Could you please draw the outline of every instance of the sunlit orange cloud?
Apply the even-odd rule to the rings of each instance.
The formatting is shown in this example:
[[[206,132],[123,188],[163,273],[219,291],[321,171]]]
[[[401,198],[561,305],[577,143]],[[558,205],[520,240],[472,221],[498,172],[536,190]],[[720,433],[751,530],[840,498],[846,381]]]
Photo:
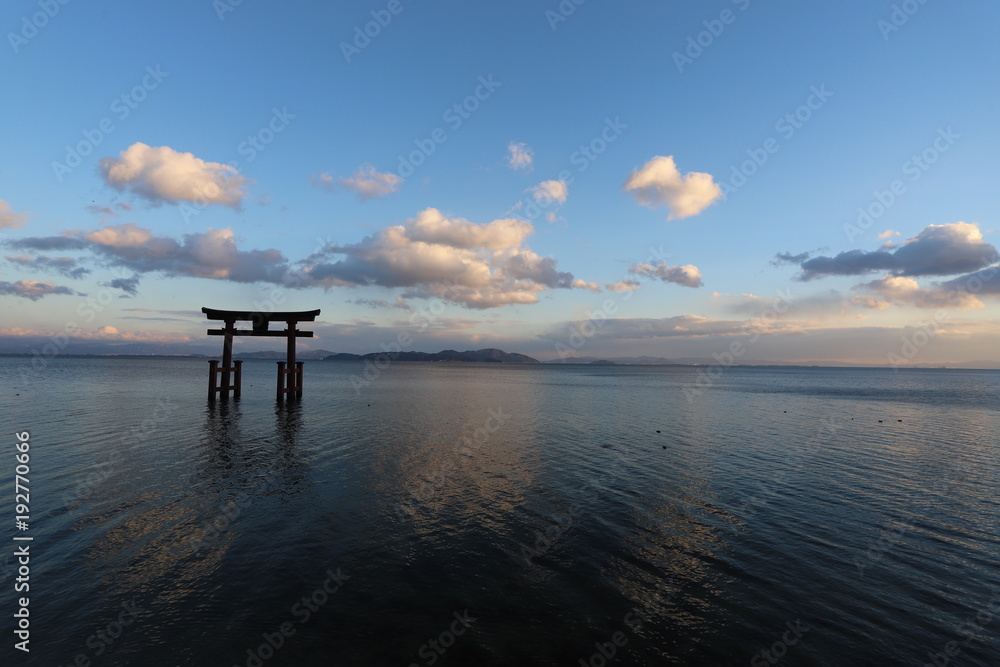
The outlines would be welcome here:
[[[100,341],[163,343],[183,343],[193,341],[193,337],[187,334],[176,333],[156,332],[141,330],[126,332],[122,332],[111,326],[105,326],[95,330],[80,330],[71,334],[73,338]],[[65,331],[45,330],[35,330],[16,328],[0,328],[0,337],[29,338],[39,337],[47,338],[59,335],[65,335]]]

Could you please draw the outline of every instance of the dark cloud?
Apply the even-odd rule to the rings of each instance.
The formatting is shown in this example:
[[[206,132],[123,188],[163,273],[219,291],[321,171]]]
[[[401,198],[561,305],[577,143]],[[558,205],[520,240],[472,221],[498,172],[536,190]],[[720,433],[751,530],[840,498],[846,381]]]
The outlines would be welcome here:
[[[788,252],[780,252],[775,255],[775,259],[770,262],[772,266],[779,266],[787,264],[800,264],[806,261],[810,256],[810,252],[804,252],[794,255]]]
[[[0,295],[7,295],[20,297],[35,301],[39,300],[43,297],[53,295],[84,295],[65,286],[61,286],[45,281],[21,280],[14,283],[4,281],[0,281]]]
[[[131,296],[137,296],[140,279],[138,275],[134,275],[130,278],[118,278],[107,283],[107,286],[115,289],[119,289]]]
[[[664,282],[673,283],[693,288],[703,286],[702,276],[699,269],[693,265],[669,265],[662,260],[653,265],[642,263],[630,266],[629,273],[635,275],[653,277],[657,278]]]
[[[5,259],[22,267],[38,271],[54,271],[60,274],[73,279],[79,279],[92,271],[79,265],[76,259],[68,257],[54,257],[42,255],[37,257],[23,256],[6,256]]]
[[[985,242],[977,225],[961,222],[943,225],[931,225],[923,229],[918,235],[891,249],[882,249],[869,252],[858,250],[843,252],[833,257],[816,257],[801,262],[801,273],[797,276],[797,280],[806,281],[829,275],[851,276],[884,271],[896,276],[914,277],[921,276],[943,276],[973,271],[1000,259],[997,250],[992,244]]]
[[[30,237],[19,239],[10,240],[6,242],[7,246],[15,249],[24,250],[47,251],[60,251],[83,250],[87,248],[88,244],[83,240],[77,237],[69,236],[62,236],[40,237]]]

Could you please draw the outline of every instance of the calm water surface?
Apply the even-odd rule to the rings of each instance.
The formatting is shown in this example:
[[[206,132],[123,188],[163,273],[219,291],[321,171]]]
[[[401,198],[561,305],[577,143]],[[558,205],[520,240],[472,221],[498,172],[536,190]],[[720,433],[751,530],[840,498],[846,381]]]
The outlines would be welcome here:
[[[358,363],[306,362],[304,400],[287,406],[274,402],[275,362],[245,361],[243,398],[208,404],[206,361],[54,358],[41,372],[22,377],[24,358],[0,358],[7,459],[0,483],[8,512],[3,562],[4,664],[91,665],[748,665],[924,665],[936,657],[953,665],[1000,665],[1000,503],[997,498],[1000,445],[1000,371],[731,368],[706,381],[697,368],[395,363],[357,392],[351,380],[365,369]],[[30,536],[30,655],[14,651],[14,534]],[[31,523],[26,534],[13,529],[14,432],[31,432]]]

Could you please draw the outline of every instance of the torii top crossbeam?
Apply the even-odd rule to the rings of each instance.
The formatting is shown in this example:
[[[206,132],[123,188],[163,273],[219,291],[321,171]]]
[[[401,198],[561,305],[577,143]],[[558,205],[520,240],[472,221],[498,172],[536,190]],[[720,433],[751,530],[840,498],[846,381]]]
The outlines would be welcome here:
[[[254,323],[254,328],[267,330],[267,325],[270,321],[299,322],[314,321],[320,313],[320,309],[308,311],[266,312],[254,311],[237,311],[214,309],[202,307],[202,312],[206,314],[208,320],[237,321],[250,321]]]

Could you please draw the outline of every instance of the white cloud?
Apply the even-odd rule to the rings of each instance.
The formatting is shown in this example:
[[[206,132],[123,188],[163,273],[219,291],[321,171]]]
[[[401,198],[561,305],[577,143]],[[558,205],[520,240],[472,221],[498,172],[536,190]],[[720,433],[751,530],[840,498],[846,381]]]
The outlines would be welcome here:
[[[369,163],[358,168],[350,178],[340,178],[340,185],[344,188],[355,192],[362,201],[385,197],[398,191],[403,182],[402,178],[392,173],[380,173]],[[329,178],[326,173],[320,176]]]
[[[606,288],[611,292],[628,292],[635,291],[640,285],[639,281],[632,279],[626,279],[614,283],[606,284]]]
[[[637,202],[650,208],[665,207],[671,211],[668,220],[696,216],[722,196],[721,189],[710,174],[698,172],[690,172],[684,175],[680,173],[672,156],[656,156],[639,169],[633,171],[624,186],[625,191],[632,191]]]
[[[866,308],[880,310],[886,308],[888,304],[913,306],[919,308],[933,309],[954,308],[961,310],[983,308],[984,304],[975,296],[966,291],[955,289],[948,289],[937,284],[930,288],[922,288],[915,279],[908,277],[887,275],[879,279],[855,287],[856,290],[867,290],[873,295],[861,295],[852,299],[852,303]]]
[[[538,203],[543,205],[553,203],[563,204],[567,201],[568,195],[568,188],[566,182],[559,180],[546,180],[527,190]]]
[[[897,236],[901,236],[901,233],[897,231],[889,229],[882,232],[876,237],[879,239],[886,239]]]
[[[576,279],[571,282],[571,287],[578,289],[584,289],[595,292],[600,292],[602,291],[600,287],[597,283],[591,282],[587,282],[581,279]]]
[[[28,216],[26,214],[14,212],[7,201],[0,200],[0,229],[7,228],[17,228],[22,226],[27,220]]]
[[[508,151],[507,162],[509,167],[514,170],[529,169],[533,166],[533,150],[524,143],[510,142],[508,145]]]
[[[167,146],[152,147],[138,141],[115,157],[104,157],[99,161],[103,178],[108,185],[120,191],[127,190],[154,203],[176,203],[183,201],[239,207],[244,195],[243,188],[249,181],[233,167],[225,164],[204,161],[190,153],[180,153]]]
[[[333,176],[325,172],[320,174],[314,174],[310,176],[310,183],[318,187],[325,189],[329,192],[336,190],[336,181]]]
[[[703,284],[701,271],[694,265],[682,265],[675,266],[666,264],[663,260],[653,265],[643,263],[633,265],[628,269],[631,274],[658,278],[664,282],[674,283],[689,287],[699,287]]]
[[[328,286],[351,286],[372,285],[409,288],[403,296],[409,298],[437,297],[472,308],[491,308],[505,305],[537,303],[539,292],[552,288],[573,288],[592,289],[595,285],[576,280],[571,273],[559,271],[555,259],[538,255],[525,245],[526,238],[534,231],[529,222],[516,219],[499,219],[482,225],[456,218],[448,219],[438,209],[428,208],[404,224],[389,227],[354,244],[328,246],[308,260],[303,272],[313,283]]]

